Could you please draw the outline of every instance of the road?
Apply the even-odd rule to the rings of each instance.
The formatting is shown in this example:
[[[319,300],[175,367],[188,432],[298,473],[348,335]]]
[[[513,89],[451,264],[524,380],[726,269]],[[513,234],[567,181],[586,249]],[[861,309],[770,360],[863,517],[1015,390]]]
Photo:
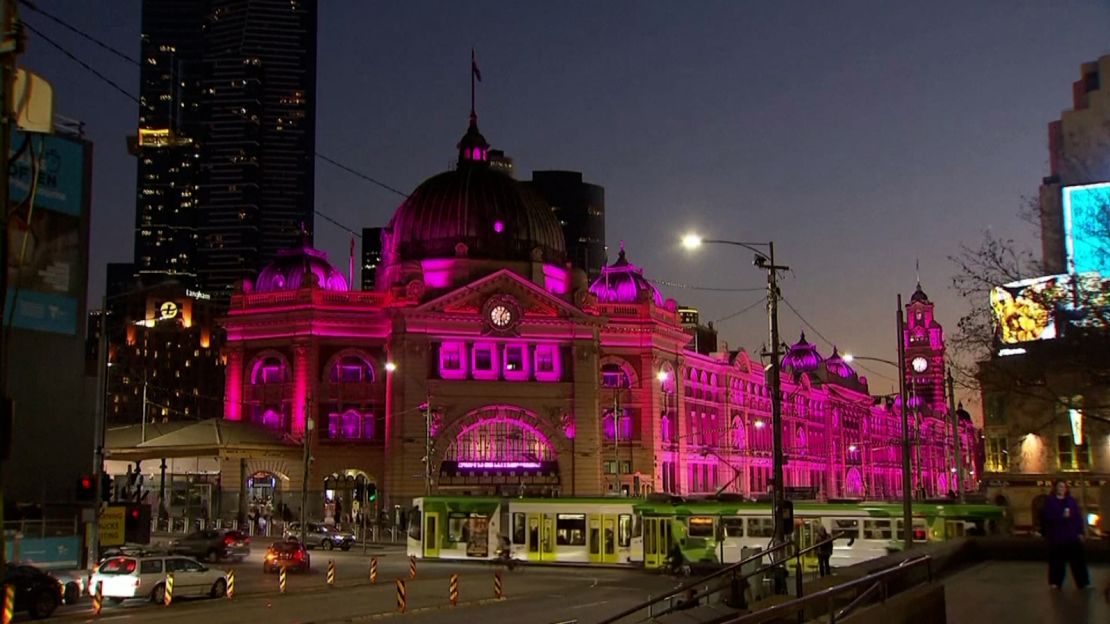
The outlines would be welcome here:
[[[674,587],[675,580],[636,569],[608,569],[520,566],[513,571],[482,563],[417,561],[417,577],[410,580],[408,559],[400,547],[371,547],[370,552],[312,551],[312,572],[305,574],[288,574],[286,595],[279,594],[277,575],[261,573],[263,549],[257,543],[250,558],[241,563],[227,566],[236,570],[236,596],[232,599],[178,600],[168,607],[133,600],[118,606],[106,602],[99,620],[119,622],[183,622],[211,624],[238,624],[263,621],[269,624],[292,624],[356,622],[397,616],[395,579],[405,579],[407,603],[404,619],[422,622],[514,622],[557,622],[574,619],[582,623],[591,622]],[[88,602],[60,609],[50,621],[73,622],[93,620]],[[449,601],[449,578],[454,574],[459,575],[459,605],[452,608]],[[329,558],[336,563],[336,587],[328,589],[325,571]],[[378,557],[378,584],[371,586],[368,579],[370,556]],[[494,599],[494,575],[501,570],[504,599]]]
[[[1084,591],[1076,589],[1070,576],[1062,589],[1056,590],[1048,587],[1046,563],[1018,561],[986,561],[972,566],[944,579],[948,624],[981,624],[991,622],[1004,622],[1008,624],[1103,624],[1110,621],[1110,604],[1103,593],[1103,589],[1110,588],[1110,566],[1095,564],[1090,565],[1092,588]]]

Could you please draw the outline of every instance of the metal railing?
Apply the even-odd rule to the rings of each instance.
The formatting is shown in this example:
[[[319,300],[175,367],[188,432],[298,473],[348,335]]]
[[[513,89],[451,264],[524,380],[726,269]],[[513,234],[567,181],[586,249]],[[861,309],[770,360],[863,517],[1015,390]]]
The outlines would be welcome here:
[[[926,582],[932,582],[932,570],[931,559],[928,555],[905,560],[899,564],[846,583],[840,584],[788,602],[772,606],[756,612],[725,620],[717,620],[723,624],[755,624],[766,621],[780,621],[794,614],[803,619],[808,607],[823,604],[829,617],[828,624],[835,624],[838,619],[843,619],[877,593],[880,595],[880,602],[884,602],[890,595],[890,584],[895,577],[922,566],[926,567]],[[850,601],[848,605],[838,610],[834,610],[834,599],[839,595],[862,588],[867,587],[862,592]]]
[[[762,550],[699,579],[682,585],[677,588],[658,597],[650,598],[646,601],[600,621],[598,624],[611,624],[645,609],[649,610],[649,615],[653,616],[661,614],[652,613],[652,608],[656,605],[666,601],[673,597],[698,587],[708,581],[734,573],[744,566],[795,544],[793,541],[787,541],[767,549]],[[781,561],[784,562],[789,560],[788,558]],[[669,612],[669,609],[662,613]]]

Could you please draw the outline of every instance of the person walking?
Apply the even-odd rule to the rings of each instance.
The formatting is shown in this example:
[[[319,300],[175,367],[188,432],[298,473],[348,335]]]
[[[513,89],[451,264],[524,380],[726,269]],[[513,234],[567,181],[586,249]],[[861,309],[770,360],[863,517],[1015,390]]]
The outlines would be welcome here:
[[[830,562],[833,551],[833,543],[831,540],[823,543],[831,537],[824,525],[818,521],[814,537],[816,543],[820,544],[816,550],[819,567],[819,576],[823,577],[831,574],[831,567]]]
[[[1055,480],[1053,493],[1046,499],[1041,514],[1041,532],[1048,542],[1049,554],[1048,578],[1051,587],[1057,589],[1062,587],[1066,573],[1065,565],[1070,566],[1074,581],[1080,589],[1085,589],[1089,584],[1089,575],[1084,555],[1083,544],[1085,537],[1084,520],[1079,505],[1071,495],[1065,480]]]

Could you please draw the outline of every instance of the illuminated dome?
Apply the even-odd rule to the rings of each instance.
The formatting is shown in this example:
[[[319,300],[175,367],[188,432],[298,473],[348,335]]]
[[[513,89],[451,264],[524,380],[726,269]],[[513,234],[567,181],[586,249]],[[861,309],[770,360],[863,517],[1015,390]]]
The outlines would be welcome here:
[[[855,377],[856,373],[840,355],[835,345],[833,352],[829,358],[825,360],[825,368],[831,374],[844,379],[849,379]]]
[[[259,292],[268,292],[300,289],[309,285],[308,273],[315,276],[315,285],[328,290],[339,291],[348,291],[348,285],[343,275],[328,262],[326,253],[305,245],[298,248],[288,249],[279,251],[276,259],[263,268],[256,279],[254,291]]]
[[[782,363],[782,367],[790,370],[796,373],[809,373],[817,370],[823,361],[815,345],[807,342],[803,331],[799,341],[790,347],[783,359]]]
[[[589,288],[590,292],[597,296],[599,302],[606,303],[632,303],[640,301],[642,297],[649,298],[658,306],[663,306],[663,299],[659,290],[644,277],[641,268],[627,261],[622,241],[617,261],[610,265],[602,268],[601,275]]]
[[[561,265],[565,258],[564,234],[549,205],[526,186],[506,174],[491,168],[488,161],[488,144],[478,131],[476,117],[472,115],[468,131],[458,144],[459,156],[457,168],[430,178],[417,187],[397,210],[388,226],[385,251],[390,262],[454,257],[460,255],[473,258],[526,261],[535,260]]]

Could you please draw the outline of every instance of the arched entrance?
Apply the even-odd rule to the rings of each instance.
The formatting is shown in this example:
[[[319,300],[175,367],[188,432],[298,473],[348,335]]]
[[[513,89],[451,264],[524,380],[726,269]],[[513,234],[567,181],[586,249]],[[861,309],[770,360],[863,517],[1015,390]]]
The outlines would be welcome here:
[[[528,410],[512,405],[492,405],[477,409],[451,423],[438,437],[446,440],[446,448],[440,464],[438,489],[462,489],[472,492],[515,494],[557,494],[560,480],[558,459],[553,434],[542,420]]]
[[[853,467],[847,470],[845,478],[845,495],[854,498],[862,498],[864,493],[863,482],[860,471],[857,467]]]
[[[376,499],[376,480],[361,469],[347,469],[329,474],[324,481],[324,523],[345,527],[361,526],[364,519],[371,520],[375,517]]]

